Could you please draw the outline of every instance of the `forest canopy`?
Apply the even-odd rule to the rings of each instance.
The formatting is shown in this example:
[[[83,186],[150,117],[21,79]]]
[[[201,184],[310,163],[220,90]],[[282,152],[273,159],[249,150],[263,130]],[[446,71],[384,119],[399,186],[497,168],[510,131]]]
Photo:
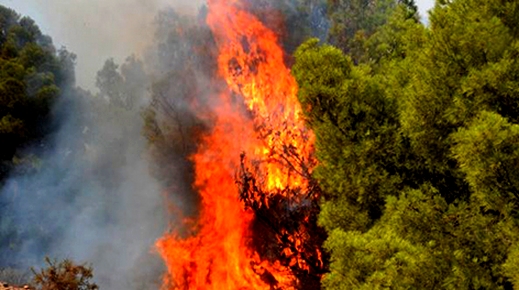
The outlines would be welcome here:
[[[331,254],[330,272],[323,277],[322,284],[325,289],[510,289],[518,286],[518,213],[519,183],[517,179],[518,161],[519,40],[518,35],[519,5],[518,1],[493,1],[459,0],[455,1],[438,1],[429,18],[429,26],[423,26],[411,12],[410,6],[401,4],[391,11],[384,24],[364,31],[372,33],[360,37],[353,55],[351,44],[338,42],[336,47],[310,40],[301,45],[295,54],[294,74],[300,86],[299,99],[306,110],[305,117],[317,136],[317,156],[320,163],[314,174],[325,192],[319,219],[329,236],[324,246]]]

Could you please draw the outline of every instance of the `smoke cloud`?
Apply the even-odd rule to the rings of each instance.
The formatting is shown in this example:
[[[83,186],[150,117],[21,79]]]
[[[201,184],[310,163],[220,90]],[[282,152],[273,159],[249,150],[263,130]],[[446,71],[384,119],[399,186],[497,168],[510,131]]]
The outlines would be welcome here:
[[[165,217],[159,185],[149,174],[148,161],[144,153],[145,141],[140,135],[142,121],[134,111],[116,110],[101,110],[86,96],[73,95],[74,99],[70,98],[58,105],[57,112],[64,124],[50,143],[52,149],[42,153],[41,168],[35,172],[10,178],[0,196],[5,204],[14,223],[20,230],[15,238],[18,244],[12,251],[4,249],[4,263],[11,260],[18,267],[25,268],[41,264],[44,255],[61,259],[70,258],[79,262],[93,263],[96,280],[103,289],[128,289],[130,285],[139,282],[144,285],[155,281],[135,281],[135,277],[157,278],[161,265],[154,260],[151,252],[154,241],[165,229]]]
[[[95,281],[103,289],[157,289],[164,271],[161,259],[153,251],[155,241],[163,234],[171,220],[164,202],[171,202],[178,208],[185,208],[185,201],[179,195],[165,197],[164,186],[149,170],[153,167],[146,138],[142,134],[144,125],[143,108],[149,103],[154,68],[150,67],[151,74],[146,74],[141,63],[134,58],[124,61],[127,55],[152,55],[157,53],[149,47],[158,46],[156,38],[158,12],[168,4],[172,4],[175,11],[187,12],[196,11],[197,1],[101,0],[24,0],[22,5],[1,0],[1,4],[17,9],[17,5],[37,13],[38,17],[34,17],[44,32],[52,36],[56,45],[63,45],[78,55],[76,74],[80,85],[89,89],[94,88],[96,72],[100,70],[107,58],[114,57],[116,63],[125,63],[116,71],[122,78],[120,85],[107,83],[122,95],[131,93],[136,102],[131,106],[116,104],[114,97],[101,93],[95,96],[79,87],[63,92],[62,100],[53,108],[58,130],[42,144],[26,149],[24,154],[37,156],[27,171],[10,176],[0,193],[0,205],[6,219],[0,220],[0,231],[15,225],[17,229],[11,236],[11,248],[0,249],[0,267],[10,266],[22,269],[41,265],[45,255],[59,259],[68,258],[78,262],[87,262],[93,264]],[[176,46],[161,48],[165,58],[175,54]],[[172,174],[182,171],[185,164],[169,164]],[[171,89],[168,96],[179,93]]]

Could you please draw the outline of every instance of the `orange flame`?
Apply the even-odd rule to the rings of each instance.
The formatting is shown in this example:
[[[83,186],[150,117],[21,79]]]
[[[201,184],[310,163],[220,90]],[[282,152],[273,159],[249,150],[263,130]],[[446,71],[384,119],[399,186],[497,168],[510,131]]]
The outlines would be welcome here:
[[[248,164],[261,174],[260,183],[265,192],[278,190],[303,188],[308,185],[304,173],[309,170],[303,164],[310,159],[313,148],[313,135],[306,129],[300,117],[301,109],[296,97],[297,85],[284,63],[283,52],[274,33],[268,29],[254,16],[241,7],[239,1],[210,0],[207,22],[215,35],[219,50],[219,72],[228,85],[229,91],[219,96],[210,133],[202,137],[201,143],[192,159],[195,165],[195,186],[201,195],[201,210],[195,234],[184,239],[173,233],[167,234],[157,242],[157,247],[167,266],[164,289],[273,289],[293,289],[296,282],[290,270],[276,262],[262,261],[258,254],[250,247],[250,226],[254,217],[252,212],[244,207],[236,181],[236,176],[241,164],[240,154],[246,154]]]

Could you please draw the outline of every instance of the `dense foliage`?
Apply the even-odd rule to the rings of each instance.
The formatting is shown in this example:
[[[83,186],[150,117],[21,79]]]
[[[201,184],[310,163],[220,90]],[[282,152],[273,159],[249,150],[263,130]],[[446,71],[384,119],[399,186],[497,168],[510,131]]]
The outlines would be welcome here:
[[[62,89],[73,84],[74,80],[73,68],[75,56],[63,49],[56,51],[49,36],[43,35],[33,20],[27,17],[20,17],[16,12],[0,5],[0,147],[0,185],[2,180],[15,165],[27,161],[20,151],[27,145],[42,141],[51,129],[51,109]]]
[[[412,17],[408,4],[396,7],[384,25],[378,26],[362,44],[361,55],[346,55],[337,48],[311,40],[302,45],[296,53],[295,75],[301,88],[299,97],[306,110],[307,121],[317,135],[317,153],[320,163],[314,174],[325,192],[319,222],[330,235],[324,246],[331,254],[330,273],[323,278],[324,289],[510,289],[518,284],[518,213],[519,183],[517,179],[518,149],[519,46],[518,21],[519,3],[515,1],[458,0],[438,3],[430,15],[430,25],[426,28]]]

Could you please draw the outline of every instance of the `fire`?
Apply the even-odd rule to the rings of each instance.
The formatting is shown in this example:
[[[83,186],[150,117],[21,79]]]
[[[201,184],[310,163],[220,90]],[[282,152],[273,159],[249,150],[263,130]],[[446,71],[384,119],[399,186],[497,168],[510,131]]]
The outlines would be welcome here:
[[[193,235],[183,238],[174,233],[168,233],[157,242],[157,247],[168,268],[163,289],[294,289],[297,281],[290,269],[281,265],[278,261],[269,261],[261,258],[251,246],[251,224],[254,219],[254,213],[245,207],[240,197],[240,189],[236,181],[238,172],[244,164],[258,174],[258,186],[265,192],[302,192],[308,185],[308,174],[313,146],[313,135],[305,129],[303,121],[300,117],[301,109],[297,99],[297,84],[284,63],[283,52],[274,33],[268,29],[253,15],[247,12],[239,1],[210,0],[207,22],[213,32],[219,48],[219,73],[228,85],[228,91],[217,96],[216,107],[210,119],[212,126],[210,133],[202,137],[197,151],[192,157],[195,167],[195,186],[201,197],[201,210]],[[260,198],[255,197],[260,202],[269,202]]]

